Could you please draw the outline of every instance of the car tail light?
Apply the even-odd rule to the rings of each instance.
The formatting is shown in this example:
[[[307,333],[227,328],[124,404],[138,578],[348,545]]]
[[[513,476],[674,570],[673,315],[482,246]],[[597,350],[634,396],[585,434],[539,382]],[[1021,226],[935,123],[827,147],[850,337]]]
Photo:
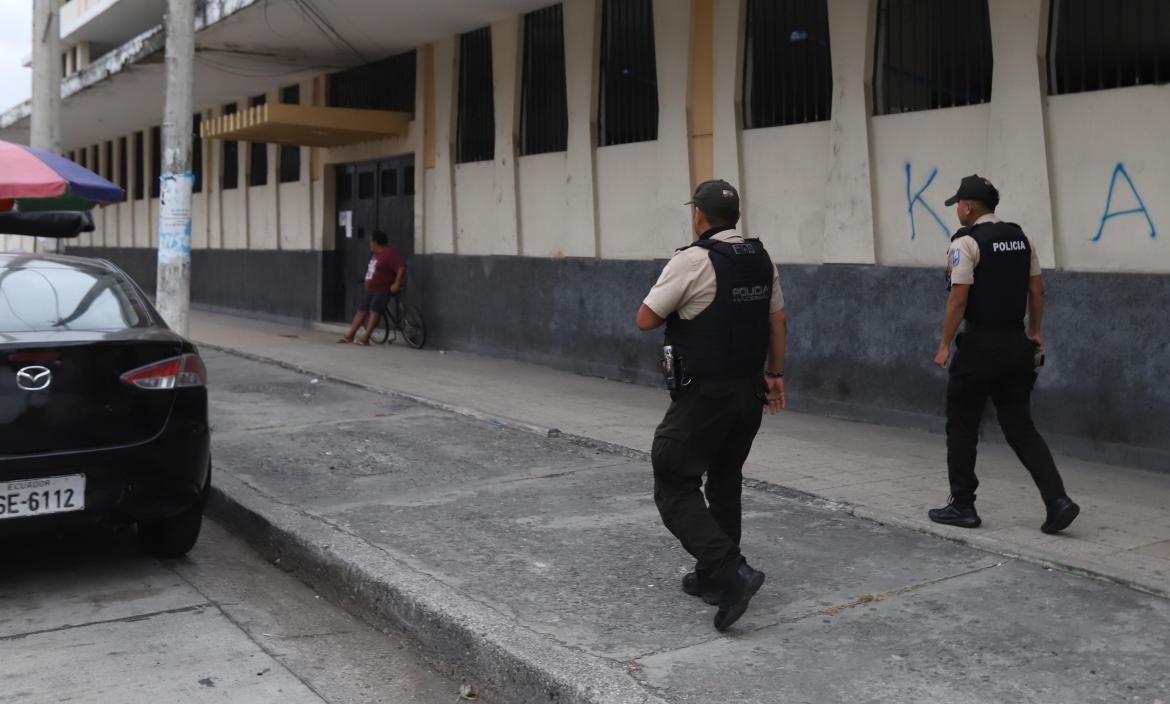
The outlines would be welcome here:
[[[164,390],[205,386],[207,381],[207,372],[204,364],[198,354],[184,354],[178,357],[171,358],[127,372],[120,377],[123,382],[139,388],[151,390]]]

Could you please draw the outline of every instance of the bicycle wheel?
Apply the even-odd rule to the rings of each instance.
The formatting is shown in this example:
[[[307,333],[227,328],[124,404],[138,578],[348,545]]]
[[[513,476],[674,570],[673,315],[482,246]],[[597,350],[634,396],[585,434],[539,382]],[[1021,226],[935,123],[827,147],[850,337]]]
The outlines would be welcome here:
[[[388,308],[382,311],[379,322],[378,329],[372,332],[371,336],[371,340],[379,344],[386,344],[390,338],[391,332],[391,320]]]
[[[420,310],[415,306],[403,303],[401,310],[400,328],[408,345],[413,348],[418,349],[422,348],[426,341],[426,328]]]

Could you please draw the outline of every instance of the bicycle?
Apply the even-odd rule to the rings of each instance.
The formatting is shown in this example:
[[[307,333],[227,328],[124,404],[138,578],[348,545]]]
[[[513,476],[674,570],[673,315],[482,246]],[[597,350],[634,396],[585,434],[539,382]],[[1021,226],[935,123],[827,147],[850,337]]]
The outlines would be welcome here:
[[[411,348],[420,349],[426,344],[426,327],[420,310],[416,306],[402,302],[401,295],[395,295],[383,310],[378,328],[371,334],[371,339],[379,344],[386,344],[391,341],[392,331],[396,339],[398,332],[402,332],[405,340]]]

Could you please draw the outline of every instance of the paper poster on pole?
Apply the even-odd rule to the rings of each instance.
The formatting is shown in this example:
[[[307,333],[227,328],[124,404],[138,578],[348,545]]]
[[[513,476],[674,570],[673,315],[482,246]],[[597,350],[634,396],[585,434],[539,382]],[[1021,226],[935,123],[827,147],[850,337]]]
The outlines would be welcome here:
[[[189,262],[191,257],[191,207],[194,179],[194,175],[189,172],[181,174],[160,177],[160,211],[158,261],[164,263],[179,261]]]

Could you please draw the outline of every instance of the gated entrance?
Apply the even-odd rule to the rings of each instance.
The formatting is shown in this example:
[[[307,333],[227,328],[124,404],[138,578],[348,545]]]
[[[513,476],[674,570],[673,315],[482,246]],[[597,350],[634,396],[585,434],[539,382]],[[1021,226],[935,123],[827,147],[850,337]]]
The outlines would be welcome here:
[[[364,295],[364,277],[370,257],[370,242],[373,232],[380,230],[387,234],[391,245],[409,261],[414,251],[414,160],[413,155],[382,160],[334,166],[336,205],[334,250],[324,258],[322,316],[327,321],[349,321]]]

